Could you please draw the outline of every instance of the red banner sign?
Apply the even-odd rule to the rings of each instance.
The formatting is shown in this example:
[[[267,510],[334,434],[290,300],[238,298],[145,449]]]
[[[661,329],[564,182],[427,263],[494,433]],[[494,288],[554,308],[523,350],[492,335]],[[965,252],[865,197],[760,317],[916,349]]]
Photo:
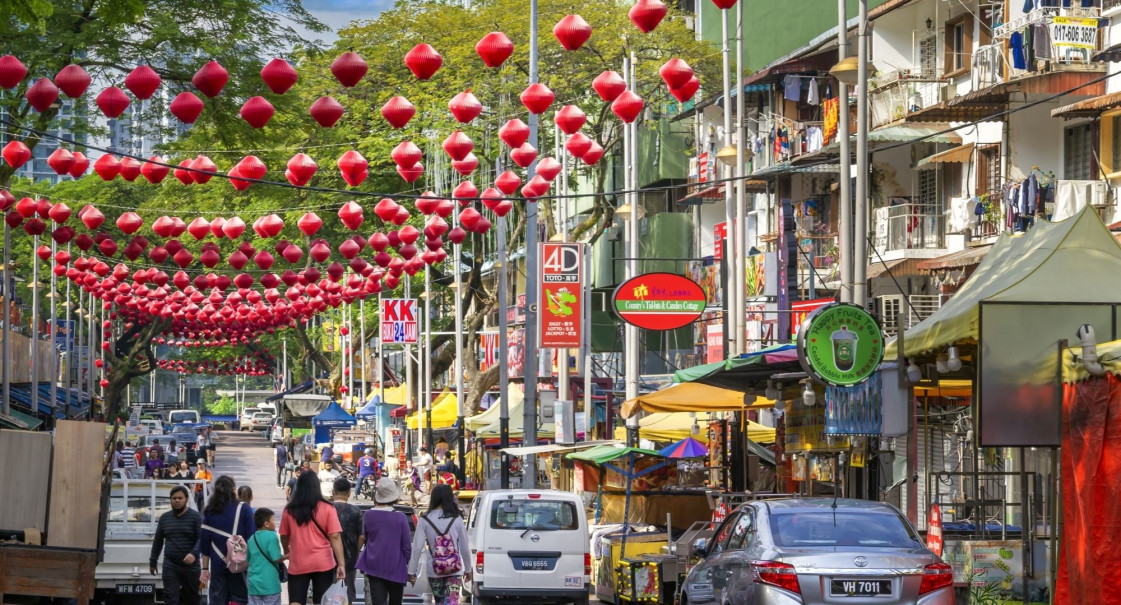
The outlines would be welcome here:
[[[724,240],[728,238],[728,233],[727,222],[721,222],[714,225],[713,229],[714,241],[714,251],[713,258],[716,262],[722,260]]]
[[[926,544],[927,548],[941,558],[943,550],[942,518],[939,505],[933,504],[930,508],[927,525],[927,539]]]
[[[545,242],[541,244],[541,279],[540,344],[541,348],[577,348],[581,347],[583,271],[583,253],[582,244],[574,243]]]
[[[499,333],[484,333],[480,335],[481,348],[483,353],[480,365],[480,371],[484,371],[497,364],[498,364],[497,354]]]
[[[416,299],[387,299],[382,299],[381,318],[381,341],[385,344],[416,344],[418,340],[418,332],[417,303]]]
[[[791,302],[791,308],[792,312],[791,319],[791,335],[792,339],[796,340],[800,326],[809,314],[821,307],[834,302],[834,298],[817,299]]]

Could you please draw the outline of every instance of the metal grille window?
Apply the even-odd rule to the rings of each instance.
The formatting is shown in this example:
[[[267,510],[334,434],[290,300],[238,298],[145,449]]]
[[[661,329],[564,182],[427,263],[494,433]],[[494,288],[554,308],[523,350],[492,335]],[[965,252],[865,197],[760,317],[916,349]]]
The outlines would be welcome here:
[[[1064,132],[1064,179],[1071,180],[1091,180],[1093,172],[1091,168],[1093,164],[1093,152],[1092,129],[1090,123],[1066,128]]]
[[[921,170],[917,171],[918,176],[917,201],[921,204],[932,207],[938,202],[938,178],[941,171],[941,164],[938,164],[939,168],[934,170]]]
[[[1001,187],[1001,175],[1000,144],[992,144],[979,147],[977,151],[977,170],[976,193],[980,195],[986,193],[991,193],[999,191]]]

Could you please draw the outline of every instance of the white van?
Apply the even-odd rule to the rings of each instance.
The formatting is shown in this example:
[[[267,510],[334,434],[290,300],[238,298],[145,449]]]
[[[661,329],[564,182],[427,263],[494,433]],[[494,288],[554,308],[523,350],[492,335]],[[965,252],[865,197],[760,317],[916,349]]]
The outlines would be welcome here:
[[[576,494],[552,490],[518,490],[482,490],[474,500],[468,519],[468,534],[474,560],[473,596],[475,604],[486,605],[496,602],[496,598],[520,598],[532,603],[569,603],[584,605],[589,602],[590,566],[589,535],[583,503]]]
[[[182,409],[177,410],[173,410],[168,413],[168,422],[173,425],[175,424],[186,423],[196,424],[200,423],[200,416],[198,410]]]

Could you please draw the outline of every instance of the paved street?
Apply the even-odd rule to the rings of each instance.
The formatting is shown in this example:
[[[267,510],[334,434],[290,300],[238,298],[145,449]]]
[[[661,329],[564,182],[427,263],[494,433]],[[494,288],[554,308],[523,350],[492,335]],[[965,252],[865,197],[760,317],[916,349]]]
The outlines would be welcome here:
[[[216,454],[214,475],[230,475],[238,486],[247,485],[252,488],[254,494],[253,507],[267,507],[279,513],[286,503],[283,488],[276,488],[273,455],[273,450],[266,446],[262,431],[245,432],[225,431],[220,433]]]

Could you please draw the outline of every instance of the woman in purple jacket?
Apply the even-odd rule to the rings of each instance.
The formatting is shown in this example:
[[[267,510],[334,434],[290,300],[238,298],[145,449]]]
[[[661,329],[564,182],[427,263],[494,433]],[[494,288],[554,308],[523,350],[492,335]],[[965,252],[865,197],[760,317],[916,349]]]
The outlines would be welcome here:
[[[356,568],[366,574],[370,586],[367,605],[401,605],[408,578],[407,565],[412,553],[411,544],[412,540],[408,520],[404,514],[394,509],[393,505],[400,499],[401,491],[392,479],[382,478],[376,485],[373,498],[375,506],[363,515],[363,534],[359,539],[358,546],[361,551]]]

